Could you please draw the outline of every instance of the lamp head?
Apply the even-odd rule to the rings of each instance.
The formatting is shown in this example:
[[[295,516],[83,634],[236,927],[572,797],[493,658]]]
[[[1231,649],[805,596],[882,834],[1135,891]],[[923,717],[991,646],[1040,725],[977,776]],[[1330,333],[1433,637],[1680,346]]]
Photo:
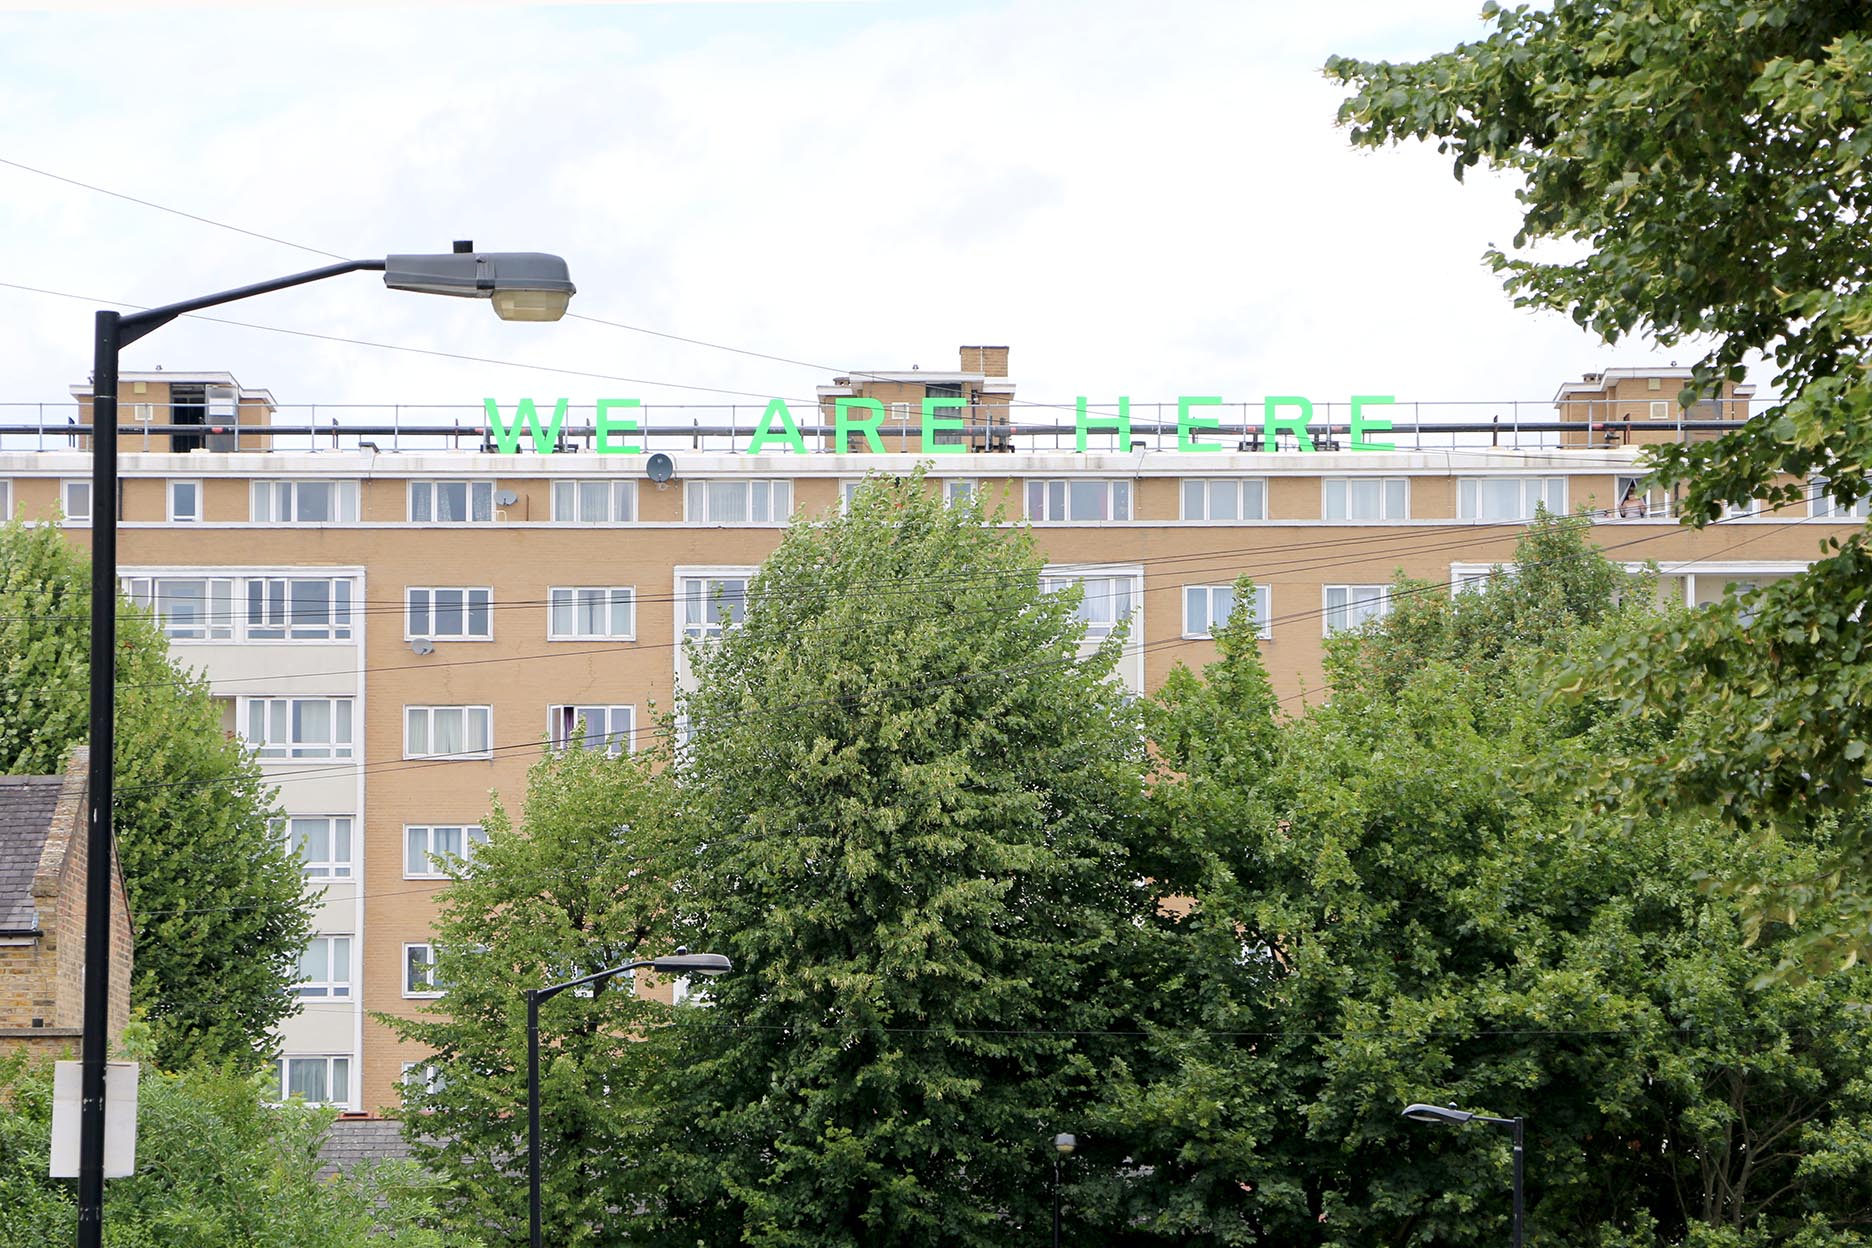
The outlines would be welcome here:
[[[1402,1116],[1413,1121],[1437,1124],[1459,1125],[1468,1122],[1476,1116],[1472,1113],[1458,1109],[1454,1104],[1446,1107],[1420,1103],[1415,1103],[1406,1107],[1402,1112]]]
[[[660,973],[677,976],[707,975],[712,976],[724,974],[732,970],[731,960],[723,955],[707,953],[692,954],[680,949],[676,954],[653,959],[649,964],[652,969]]]
[[[575,290],[564,258],[544,253],[507,253],[463,251],[446,254],[394,255],[385,258],[384,284],[391,289],[464,297],[489,299],[502,320],[555,321],[562,317]]]
[[[1072,1154],[1076,1147],[1076,1137],[1069,1133],[1058,1133],[1053,1140],[1053,1145],[1058,1153],[1063,1156]]]

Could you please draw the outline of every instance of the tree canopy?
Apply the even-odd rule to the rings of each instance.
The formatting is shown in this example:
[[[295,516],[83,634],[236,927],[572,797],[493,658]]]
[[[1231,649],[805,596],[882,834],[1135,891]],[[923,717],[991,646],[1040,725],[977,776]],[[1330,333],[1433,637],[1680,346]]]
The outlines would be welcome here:
[[[1143,946],[1162,893],[1142,868],[1138,811],[1143,748],[1136,703],[1111,676],[1124,632],[1089,642],[1078,589],[1041,593],[1041,560],[1024,529],[984,524],[979,502],[947,506],[921,478],[867,481],[844,516],[795,523],[748,591],[744,620],[695,652],[697,687],[679,699],[684,814],[674,905],[690,946],[730,954],[739,969],[713,986],[711,1008],[681,1012],[667,1033],[658,1142],[668,1182],[663,1225],[671,1243],[989,1245],[1044,1232],[1053,1137],[1085,1110],[1150,999]],[[1122,1160],[1115,1141],[1098,1142],[1074,1164],[1114,1166]]]
[[[1355,88],[1338,114],[1355,144],[1371,146],[1409,138],[1435,140],[1459,176],[1479,164],[1518,176],[1524,218],[1513,249],[1486,253],[1520,306],[1559,310],[1612,341],[1634,333],[1706,350],[1680,400],[1687,405],[1763,358],[1782,397],[1721,438],[1651,448],[1647,462],[1659,482],[1686,488],[1685,522],[1709,524],[1729,499],[1791,505],[1815,488],[1847,504],[1872,492],[1872,383],[1863,366],[1872,329],[1871,243],[1872,13],[1853,0],[1559,0],[1544,9],[1491,4],[1489,36],[1408,65],[1333,57],[1326,73]],[[1738,630],[1735,606],[1659,622],[1649,634],[1582,663],[1575,690],[1625,699],[1628,713],[1659,721],[1673,741],[1665,752],[1610,755],[1600,773],[1640,804],[1662,798],[1712,811],[1738,828],[1800,830],[1830,851],[1810,877],[1733,880],[1755,907],[1755,927],[1769,916],[1805,918],[1810,929],[1789,957],[1837,967],[1872,952],[1872,844],[1865,793],[1872,724],[1872,652],[1860,608],[1872,589],[1872,561],[1862,529],[1830,545],[1808,574],[1773,584],[1757,596],[1749,629]],[[1521,249],[1552,241],[1573,259],[1535,259]]]
[[[223,727],[205,682],[170,658],[167,640],[151,616],[119,600],[115,819],[118,849],[135,929],[133,1000],[152,1024],[155,1059],[167,1069],[226,1059],[256,1068],[269,1052],[271,1027],[295,1007],[287,989],[308,934],[310,909],[297,860],[269,827],[274,798],[257,765]],[[89,566],[53,526],[27,526],[16,520],[0,526],[0,774],[54,774],[88,734]]]

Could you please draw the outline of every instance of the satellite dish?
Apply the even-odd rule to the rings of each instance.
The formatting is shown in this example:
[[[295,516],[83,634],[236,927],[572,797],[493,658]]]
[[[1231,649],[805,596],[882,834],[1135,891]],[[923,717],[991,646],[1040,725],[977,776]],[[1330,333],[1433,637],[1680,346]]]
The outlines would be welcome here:
[[[416,638],[411,643],[411,651],[418,656],[423,656],[433,653],[435,649],[433,642],[425,638]]]
[[[650,480],[659,484],[665,483],[674,477],[674,463],[667,453],[654,453],[646,461],[646,471]]]

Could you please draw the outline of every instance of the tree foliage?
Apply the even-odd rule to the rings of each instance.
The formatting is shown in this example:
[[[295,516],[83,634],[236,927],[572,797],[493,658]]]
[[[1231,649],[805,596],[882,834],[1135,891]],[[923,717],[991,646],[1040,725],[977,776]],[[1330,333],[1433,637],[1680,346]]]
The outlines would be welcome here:
[[[1162,894],[1142,867],[1136,815],[1143,750],[1136,706],[1111,676],[1122,632],[1083,656],[1077,592],[1040,593],[1040,560],[1024,530],[985,524],[978,505],[946,507],[920,479],[868,482],[843,517],[796,522],[749,592],[745,621],[695,655],[699,685],[677,705],[687,736],[681,755],[686,843],[675,899],[690,945],[731,954],[738,969],[713,987],[713,1008],[679,1014],[660,1079],[661,1229],[668,1243],[991,1245],[1045,1233],[1053,1133],[1074,1127],[1149,1004],[1148,931]],[[1123,1155],[1109,1139],[1073,1160],[1076,1167],[1116,1167]]]
[[[274,802],[259,768],[223,729],[205,683],[170,658],[166,637],[147,614],[119,602],[115,827],[135,931],[133,999],[153,1025],[156,1058],[166,1069],[231,1059],[255,1067],[268,1052],[270,1030],[295,1004],[286,993],[308,934],[311,901],[304,894],[299,865],[267,824]],[[0,774],[54,774],[63,769],[69,751],[88,739],[89,565],[54,528],[11,522],[0,528]]]
[[[497,800],[485,823],[490,838],[468,862],[451,864],[451,882],[440,892],[435,975],[447,991],[429,1018],[379,1017],[401,1036],[429,1047],[434,1055],[405,1084],[406,1131],[421,1162],[446,1182],[443,1223],[495,1243],[524,1244],[528,1233],[525,1176],[527,1090],[524,992],[670,951],[669,895],[660,882],[665,864],[658,842],[671,821],[671,788],[644,760],[571,749],[546,755],[530,772],[522,828]],[[607,981],[594,989],[563,992],[541,1005],[541,1123],[544,1235],[547,1242],[569,1246],[614,1242],[610,1225],[617,1209],[637,1210],[650,1196],[644,1169],[646,1120],[656,1109],[641,1087],[661,1048],[639,1041],[646,1030],[667,1021],[667,1009],[634,994],[629,982]]]
[[[1478,163],[1520,176],[1525,217],[1515,247],[1563,239],[1583,254],[1571,261],[1537,260],[1492,249],[1487,255],[1520,305],[1561,310],[1611,340],[1643,332],[1666,344],[1692,339],[1710,344],[1681,402],[1710,394],[1757,353],[1772,361],[1782,398],[1719,439],[1651,448],[1648,463],[1660,482],[1687,486],[1686,523],[1712,522],[1726,499],[1796,504],[1815,477],[1841,502],[1872,494],[1872,383],[1862,366],[1872,334],[1868,157],[1872,143],[1872,12],[1852,0],[1560,0],[1547,9],[1485,7],[1495,27],[1488,37],[1409,65],[1333,58],[1326,72],[1356,88],[1339,113],[1355,144],[1434,138],[1461,174]],[[1872,652],[1859,610],[1872,588],[1872,558],[1862,530],[1836,543],[1808,575],[1777,583],[1758,596],[1750,628],[1737,629],[1735,607],[1662,622],[1649,635],[1584,663],[1579,690],[1609,690],[1666,727],[1676,744],[1661,754],[1615,755],[1602,771],[1640,803],[1664,797],[1715,812],[1739,828],[1824,828],[1832,857],[1809,878],[1739,880],[1759,922],[1805,914],[1816,928],[1794,954],[1825,965],[1849,964],[1872,950],[1872,845],[1865,792],[1872,719]]]
[[[1641,730],[1613,708],[1560,705],[1539,696],[1548,663],[1623,634],[1656,612],[1644,578],[1629,580],[1587,547],[1576,521],[1538,524],[1522,543],[1515,569],[1478,593],[1401,595],[1391,616],[1334,644],[1331,703],[1284,725],[1275,723],[1249,629],[1236,620],[1205,679],[1173,678],[1152,713],[1166,771],[1152,797],[1165,840],[1208,846],[1208,865],[1194,877],[1186,960],[1164,985],[1166,998],[1189,1006],[1151,1026],[1155,1077],[1115,1081],[1102,1129],[1127,1133],[1136,1171],[1102,1196],[1111,1227],[1132,1226],[1139,1242],[1288,1245],[1487,1244],[1507,1238],[1508,1142],[1489,1130],[1448,1131],[1402,1122],[1399,1108],[1419,1099],[1529,1119],[1530,1243],[1862,1245],[1872,1123],[1872,1027],[1852,1002],[1867,989],[1862,974],[1750,992],[1748,985],[1773,963],[1779,932],[1750,949],[1734,902],[1698,891],[1684,865],[1722,861],[1742,871],[1806,870],[1812,852],[1776,842],[1746,847],[1718,824],[1665,816],[1580,818],[1568,778]]]
[[[263,1104],[260,1080],[228,1070],[199,1070],[172,1076],[145,1066],[138,1090],[137,1172],[105,1184],[104,1241],[107,1248],[360,1248],[389,1243],[417,1248],[471,1248],[473,1241],[421,1229],[430,1212],[428,1186],[408,1163],[387,1163],[334,1178],[320,1178],[319,1144],[336,1113],[295,1102],[280,1107]],[[0,1063],[0,1247],[34,1248],[71,1241],[77,1221],[74,1181],[48,1179],[52,1092],[51,1070],[17,1054]]]

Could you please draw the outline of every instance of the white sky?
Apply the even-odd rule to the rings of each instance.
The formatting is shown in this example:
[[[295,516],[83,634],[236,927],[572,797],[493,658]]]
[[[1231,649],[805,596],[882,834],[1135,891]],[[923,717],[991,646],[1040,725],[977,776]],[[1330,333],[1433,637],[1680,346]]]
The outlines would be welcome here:
[[[217,314],[270,326],[624,377],[794,397],[848,369],[954,369],[958,343],[1008,344],[1021,399],[1172,401],[1179,395],[1348,397],[1548,401],[1560,381],[1600,367],[1691,359],[1692,351],[1605,346],[1560,316],[1517,312],[1478,258],[1488,242],[1511,240],[1518,217],[1509,185],[1483,176],[1459,185],[1431,146],[1355,153],[1331,123],[1339,93],[1318,71],[1330,52],[1393,59],[1421,56],[1482,33],[1478,0],[952,0],[948,2],[485,5],[33,5],[0,0],[0,158],[309,246],[351,255],[447,250],[451,240],[564,254],[580,290],[574,312],[827,366],[796,367],[573,320],[551,325],[502,324],[483,303],[386,292],[372,273],[235,304]],[[171,302],[325,263],[324,259],[0,165],[0,281],[143,305]],[[124,368],[222,369],[290,404],[480,404],[483,397],[712,403],[733,401],[702,392],[469,363],[183,320],[125,350]],[[0,287],[0,403],[59,403],[89,373],[91,303]]]

